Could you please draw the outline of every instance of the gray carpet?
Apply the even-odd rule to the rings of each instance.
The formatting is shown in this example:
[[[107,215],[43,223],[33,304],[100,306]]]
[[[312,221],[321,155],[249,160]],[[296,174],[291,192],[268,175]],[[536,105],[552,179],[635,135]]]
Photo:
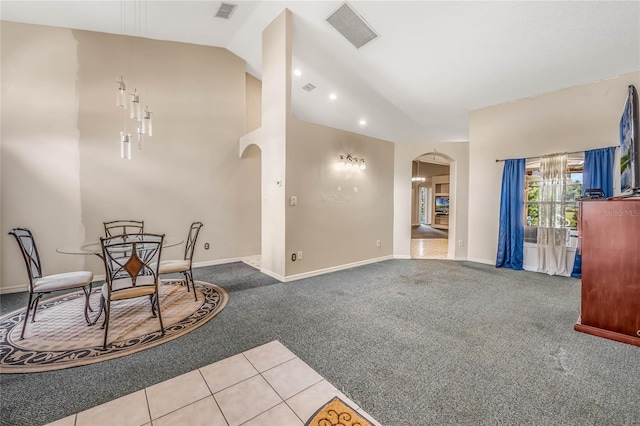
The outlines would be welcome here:
[[[428,225],[420,224],[422,225],[412,225],[411,236],[412,239],[444,239],[448,238],[448,229],[442,229],[434,228]]]
[[[127,357],[67,370],[21,375],[0,375],[2,392],[1,423],[8,425],[35,425],[49,422],[277,339],[385,425],[520,425],[524,424],[547,425],[636,425],[640,423],[639,385],[640,369],[640,348],[572,331],[579,309],[579,281],[530,272],[506,270],[474,263],[431,260],[391,260],[283,285],[241,262],[196,269],[194,278],[219,284],[229,292],[229,304],[216,318],[184,337]],[[6,312],[27,303],[24,294],[2,296],[1,311]]]

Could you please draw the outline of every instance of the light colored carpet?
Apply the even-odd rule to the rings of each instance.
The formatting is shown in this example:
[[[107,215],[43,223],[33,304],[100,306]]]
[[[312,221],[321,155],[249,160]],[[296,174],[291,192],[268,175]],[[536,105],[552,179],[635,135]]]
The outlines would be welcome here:
[[[162,336],[158,318],[152,316],[150,303],[147,297],[112,302],[107,348],[102,350],[104,331],[101,327],[105,314],[92,327],[86,324],[83,313],[85,299],[80,291],[52,298],[40,303],[34,323],[29,317],[24,340],[20,339],[25,309],[12,312],[0,318],[0,345],[4,348],[0,355],[0,373],[17,373],[53,370],[94,363],[126,355],[164,343],[191,331],[208,321],[225,307],[228,294],[220,287],[201,281],[195,282],[199,301],[194,301],[193,292],[188,292],[179,280],[165,280],[159,289],[161,311],[166,334]],[[98,310],[100,296],[95,289],[90,300],[95,314]]]

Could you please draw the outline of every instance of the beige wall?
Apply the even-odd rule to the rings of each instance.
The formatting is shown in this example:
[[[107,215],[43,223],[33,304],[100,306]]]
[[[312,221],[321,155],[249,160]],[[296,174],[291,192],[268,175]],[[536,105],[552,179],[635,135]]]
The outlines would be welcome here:
[[[395,143],[394,148],[394,226],[393,230],[394,248],[393,252],[395,257],[402,258],[410,258],[412,202],[412,185],[411,181],[413,160],[422,155],[430,153],[435,153],[450,160],[450,196],[449,241],[448,258],[452,259],[463,260],[467,259],[469,208],[468,204],[469,158],[469,142],[444,142],[442,143]]]
[[[285,191],[287,181],[285,160],[286,154],[287,123],[291,116],[290,96],[291,44],[291,13],[286,9],[263,31],[262,44],[262,125],[260,129],[261,139],[259,143],[262,153],[262,237],[261,264],[263,272],[282,280],[285,275],[285,236],[286,232]]]
[[[248,73],[246,75],[246,119],[245,132],[248,133],[260,128],[262,124],[262,82]]]
[[[568,88],[554,92],[474,111],[470,115],[469,211],[474,212],[469,215],[469,260],[495,264],[497,246],[501,179],[503,163],[494,160],[501,159],[535,157],[553,153],[578,151],[619,145],[618,127],[628,85],[640,86],[640,72],[636,72],[586,85]]]
[[[56,254],[55,247],[85,240],[96,240],[102,233],[102,221],[122,218],[143,219],[147,230],[183,239],[192,220],[204,222],[195,256],[195,263],[208,264],[260,253],[260,152],[254,151],[241,160],[237,157],[238,139],[245,130],[246,77],[244,61],[224,49],[30,25],[2,22],[2,245],[2,292],[24,288],[26,276],[17,247],[6,233],[14,226],[30,227],[36,235],[46,272],[50,274],[84,266],[102,275],[102,266],[96,258]],[[131,89],[136,83],[143,100],[154,113],[154,136],[145,141],[143,150],[133,149],[133,160],[119,159],[119,133],[124,126],[123,111],[115,106],[116,85],[121,69]],[[182,249],[178,247],[166,250],[164,257],[180,257]],[[135,134],[132,121],[128,121],[128,130]],[[205,242],[212,244],[209,251],[202,249]]]
[[[288,277],[391,256],[393,252],[392,241],[393,209],[393,143],[315,124],[292,118],[287,138],[287,202],[292,195],[297,197],[298,206],[287,205],[286,272]],[[340,154],[366,159],[367,170],[348,173],[336,170],[335,166]],[[303,250],[303,258],[292,263],[291,254]],[[377,239],[381,244],[378,248]]]

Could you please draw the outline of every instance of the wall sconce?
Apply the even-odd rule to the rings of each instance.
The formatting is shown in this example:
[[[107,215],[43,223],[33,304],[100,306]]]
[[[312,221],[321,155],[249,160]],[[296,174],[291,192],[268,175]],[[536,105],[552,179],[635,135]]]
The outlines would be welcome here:
[[[350,155],[340,155],[337,163],[336,164],[336,169],[339,171],[347,171],[358,170],[365,171],[366,167],[365,159],[361,158],[353,157]]]

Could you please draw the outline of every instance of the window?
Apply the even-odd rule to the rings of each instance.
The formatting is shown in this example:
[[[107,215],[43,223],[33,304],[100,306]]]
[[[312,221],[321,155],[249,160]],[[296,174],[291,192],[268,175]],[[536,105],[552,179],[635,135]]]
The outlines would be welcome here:
[[[556,214],[561,216],[561,220],[557,221],[559,227],[569,228],[573,230],[577,230],[578,208],[578,200],[582,197],[583,191],[583,187],[582,183],[583,179],[584,153],[570,155],[567,162],[566,193],[564,203],[561,203],[560,211]],[[540,164],[540,160],[536,159],[527,160],[525,184],[525,213],[524,217],[525,233],[525,242],[536,243],[537,239],[537,231],[539,224],[539,211],[540,207],[543,203],[540,199],[540,189],[543,182],[539,172]]]

